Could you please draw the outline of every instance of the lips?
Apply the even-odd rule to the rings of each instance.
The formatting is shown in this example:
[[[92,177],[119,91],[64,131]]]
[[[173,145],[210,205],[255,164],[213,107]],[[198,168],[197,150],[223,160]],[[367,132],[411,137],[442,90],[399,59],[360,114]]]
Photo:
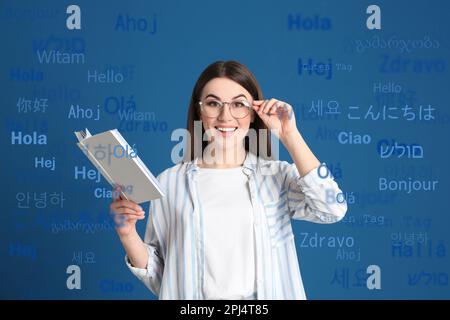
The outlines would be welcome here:
[[[216,126],[215,129],[219,132],[222,137],[227,137],[232,136],[237,129],[237,127],[222,127]]]
[[[233,132],[238,129],[237,128],[237,127],[214,127],[218,130],[222,132]]]

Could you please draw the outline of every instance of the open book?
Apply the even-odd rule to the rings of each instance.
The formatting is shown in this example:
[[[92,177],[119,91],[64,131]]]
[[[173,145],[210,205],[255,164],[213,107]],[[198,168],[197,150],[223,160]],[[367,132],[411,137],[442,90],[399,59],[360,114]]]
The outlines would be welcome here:
[[[77,144],[106,180],[113,186],[121,186],[121,192],[122,198],[133,201],[139,204],[145,202],[165,196],[158,181],[148,169],[135,152],[128,144],[119,132],[115,129],[94,135],[91,135],[88,129],[74,133],[79,141]]]

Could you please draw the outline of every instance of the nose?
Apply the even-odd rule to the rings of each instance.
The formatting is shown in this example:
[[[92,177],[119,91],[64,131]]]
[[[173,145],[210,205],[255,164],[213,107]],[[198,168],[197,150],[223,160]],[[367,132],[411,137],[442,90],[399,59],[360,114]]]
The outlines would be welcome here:
[[[223,106],[217,119],[220,121],[230,121],[234,119],[232,115],[231,116],[230,104],[226,102],[225,102]]]

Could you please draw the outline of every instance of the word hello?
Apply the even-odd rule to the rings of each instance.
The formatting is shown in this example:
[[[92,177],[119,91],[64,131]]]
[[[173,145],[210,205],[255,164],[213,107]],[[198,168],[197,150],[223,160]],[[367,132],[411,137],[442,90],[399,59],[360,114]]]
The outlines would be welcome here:
[[[99,120],[100,118],[100,107],[98,104],[96,112],[91,108],[85,107],[87,108],[82,108],[77,104],[76,106],[72,105],[71,106],[69,110],[68,117],[68,119],[86,119]],[[94,119],[94,115],[95,113],[95,117]]]
[[[89,84],[92,80],[92,82],[97,83],[122,83],[124,79],[124,77],[122,73],[109,69],[108,69],[104,72],[99,72],[95,69],[92,73],[89,69],[87,72],[87,80]]]
[[[24,134],[20,131],[16,133],[16,131],[12,131],[11,134],[11,143],[12,145],[17,144],[22,145],[20,144],[31,145],[46,145],[47,143],[47,136],[44,134],[37,135],[39,134],[35,131],[33,131],[32,134]]]
[[[379,83],[374,83],[373,90],[374,93],[400,93],[402,90],[402,86],[393,82],[384,83],[378,82]]]

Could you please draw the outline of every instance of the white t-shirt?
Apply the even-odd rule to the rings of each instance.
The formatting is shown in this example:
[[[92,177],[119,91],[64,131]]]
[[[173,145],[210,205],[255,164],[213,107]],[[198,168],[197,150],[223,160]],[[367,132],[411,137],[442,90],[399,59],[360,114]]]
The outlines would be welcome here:
[[[205,233],[205,278],[204,293],[205,299],[251,299],[256,290],[255,283],[255,261],[253,223],[253,212],[248,185],[248,178],[243,172],[243,167],[224,169],[200,168],[197,183],[197,187]]]

